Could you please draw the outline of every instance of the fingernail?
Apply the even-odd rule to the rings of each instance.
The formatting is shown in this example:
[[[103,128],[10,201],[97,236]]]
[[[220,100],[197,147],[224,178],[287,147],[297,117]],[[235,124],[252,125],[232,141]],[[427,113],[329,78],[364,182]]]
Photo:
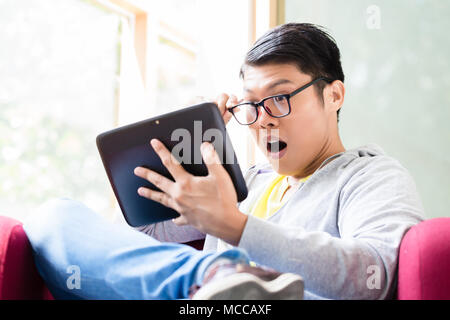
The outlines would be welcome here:
[[[159,144],[158,140],[156,139],[152,139],[150,143],[151,143],[151,144],[154,149],[158,149],[160,145]]]
[[[207,142],[205,142],[201,145],[201,149],[202,153],[211,153],[213,149],[212,146],[212,144]]]

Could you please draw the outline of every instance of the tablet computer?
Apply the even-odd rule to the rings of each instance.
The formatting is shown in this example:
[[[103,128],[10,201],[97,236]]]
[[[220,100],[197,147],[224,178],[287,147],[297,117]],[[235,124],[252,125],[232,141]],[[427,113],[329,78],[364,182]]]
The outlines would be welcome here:
[[[107,175],[121,210],[128,224],[135,227],[154,223],[178,217],[179,215],[176,211],[152,200],[139,196],[137,190],[140,186],[160,191],[156,186],[134,174],[134,169],[139,166],[145,167],[161,174],[170,179],[174,180],[150,144],[151,139],[155,138],[161,141],[182,165],[187,172],[197,176],[206,176],[208,172],[200,151],[201,142],[207,141],[212,143],[220,158],[223,165],[233,182],[239,203],[247,197],[247,188],[230,139],[226,131],[225,125],[217,105],[213,103],[203,103],[127,125],[99,134],[96,139],[97,146]]]

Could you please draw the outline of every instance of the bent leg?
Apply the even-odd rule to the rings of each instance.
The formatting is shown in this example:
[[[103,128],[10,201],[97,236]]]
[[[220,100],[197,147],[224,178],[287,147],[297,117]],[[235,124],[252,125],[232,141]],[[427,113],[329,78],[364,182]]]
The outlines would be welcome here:
[[[219,258],[228,258],[234,261],[248,263],[248,257],[245,252],[239,249],[233,249],[220,253],[199,251],[186,245],[171,243],[162,243],[126,225],[114,225],[79,202],[67,199],[50,200],[40,207],[38,212],[32,214],[30,219],[24,223],[24,229],[30,240],[38,270],[56,299],[182,299],[188,297],[189,288],[193,285],[201,283],[204,273],[208,266]]]

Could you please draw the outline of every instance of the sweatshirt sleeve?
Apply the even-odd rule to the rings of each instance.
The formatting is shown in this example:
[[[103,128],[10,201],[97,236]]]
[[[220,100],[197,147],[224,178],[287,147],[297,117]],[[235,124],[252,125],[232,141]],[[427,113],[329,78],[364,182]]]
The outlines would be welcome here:
[[[414,182],[403,167],[381,162],[379,165],[354,175],[340,191],[339,206],[336,219],[340,237],[336,237],[322,231],[308,231],[300,227],[294,227],[277,224],[251,216],[249,216],[238,246],[248,251],[252,260],[259,264],[268,266],[282,272],[291,272],[301,275],[305,282],[305,298],[308,292],[316,298],[335,299],[381,299],[392,298],[396,285],[397,259],[401,239],[409,228],[420,221],[422,212],[420,200],[416,192]]]
[[[171,220],[161,222],[157,223],[134,228],[137,230],[144,233],[162,242],[169,242],[184,243],[205,238],[205,234],[199,231],[193,227],[188,225],[184,226],[178,226],[174,224]]]
[[[144,233],[162,242],[171,242],[184,243],[201,239],[205,239],[204,250],[216,250],[218,239],[209,235],[207,236],[190,225],[180,226],[175,225],[171,220],[161,222],[134,228],[136,230]],[[246,170],[244,177],[247,184],[254,174],[256,166],[255,165]]]

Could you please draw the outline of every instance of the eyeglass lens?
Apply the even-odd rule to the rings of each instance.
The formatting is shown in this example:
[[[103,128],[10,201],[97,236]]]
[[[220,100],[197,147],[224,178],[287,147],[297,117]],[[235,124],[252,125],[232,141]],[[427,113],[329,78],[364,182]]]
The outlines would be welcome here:
[[[287,115],[289,112],[289,105],[288,100],[286,96],[277,96],[268,99],[264,101],[264,106],[269,115],[276,117],[281,117]],[[257,111],[262,112],[262,110],[258,110],[254,105],[249,103],[250,104],[243,104],[233,109],[234,114],[239,123],[244,124],[249,124],[257,120]]]

